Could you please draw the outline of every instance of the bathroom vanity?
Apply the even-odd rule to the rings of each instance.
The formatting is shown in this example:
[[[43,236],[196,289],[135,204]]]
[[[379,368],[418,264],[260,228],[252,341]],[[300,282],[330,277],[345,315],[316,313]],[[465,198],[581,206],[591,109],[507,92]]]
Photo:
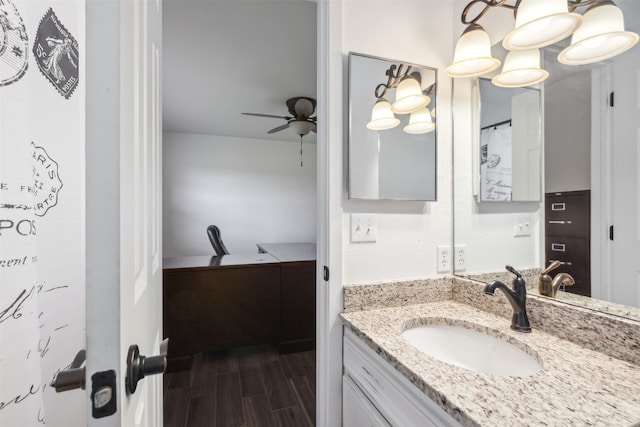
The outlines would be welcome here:
[[[379,285],[357,285],[345,287],[345,311],[342,315],[344,327],[344,359],[343,392],[344,426],[371,425],[496,426],[513,425],[589,425],[626,426],[640,423],[640,367],[638,349],[640,342],[640,323],[557,303],[532,296],[528,305],[533,333],[519,333],[510,329],[510,309],[502,295],[483,296],[481,283],[452,278]],[[402,331],[413,326],[431,324],[461,326],[495,336],[522,350],[540,363],[542,370],[523,376],[486,374],[438,360],[417,349],[402,336]],[[607,326],[609,333],[603,333],[602,328]],[[495,358],[501,364],[499,354]]]

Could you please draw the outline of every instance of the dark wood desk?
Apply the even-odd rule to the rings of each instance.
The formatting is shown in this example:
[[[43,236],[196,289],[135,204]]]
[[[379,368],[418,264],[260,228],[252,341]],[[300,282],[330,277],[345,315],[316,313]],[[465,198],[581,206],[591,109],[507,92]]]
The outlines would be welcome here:
[[[278,343],[281,352],[299,351],[313,348],[315,344],[315,248],[312,259],[296,257],[285,257],[283,252],[277,253],[282,260],[270,253],[234,254],[220,257],[202,256],[163,259],[163,317],[164,337],[170,337],[169,356],[170,361],[198,353],[219,349],[266,343]],[[286,246],[277,246],[282,250],[286,250]],[[267,250],[275,249],[266,245]]]
[[[261,343],[278,342],[280,319],[280,262],[268,254],[252,254],[248,255],[227,255],[223,257],[196,257],[168,258],[163,260],[163,321],[164,337],[170,337],[168,358],[173,361],[198,353],[223,348],[237,347]]]
[[[257,245],[260,252],[266,255],[270,255],[281,261],[281,319],[279,348],[281,352],[305,351],[314,348],[316,335],[316,243],[261,243]]]

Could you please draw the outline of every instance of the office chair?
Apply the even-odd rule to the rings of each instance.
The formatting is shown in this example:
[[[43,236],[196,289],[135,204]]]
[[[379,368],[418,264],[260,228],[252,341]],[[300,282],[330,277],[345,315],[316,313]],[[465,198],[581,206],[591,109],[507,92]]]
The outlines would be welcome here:
[[[210,225],[207,229],[207,233],[210,241],[218,257],[229,253],[221,238],[220,231],[218,227],[214,225]]]

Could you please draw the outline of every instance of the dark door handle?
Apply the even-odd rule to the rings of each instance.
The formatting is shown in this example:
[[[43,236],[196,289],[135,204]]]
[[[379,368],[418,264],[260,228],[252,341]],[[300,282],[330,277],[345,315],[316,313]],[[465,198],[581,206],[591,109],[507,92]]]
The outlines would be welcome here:
[[[126,387],[128,394],[136,393],[137,383],[143,378],[148,375],[161,374],[165,372],[167,364],[166,354],[164,348],[161,351],[165,353],[157,356],[147,357],[140,354],[139,349],[137,345],[130,345],[127,357],[127,369],[125,381]]]
[[[59,372],[52,381],[50,385],[59,393],[79,388],[85,389],[86,367],[83,365],[86,359],[86,351],[82,348],[76,355],[68,368]]]

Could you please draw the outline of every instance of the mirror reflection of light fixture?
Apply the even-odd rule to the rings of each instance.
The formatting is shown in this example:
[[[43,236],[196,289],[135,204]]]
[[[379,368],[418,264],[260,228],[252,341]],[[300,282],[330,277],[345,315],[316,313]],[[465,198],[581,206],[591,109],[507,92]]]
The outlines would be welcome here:
[[[500,87],[518,87],[527,86],[539,83],[543,81],[549,76],[548,72],[540,67],[540,53],[539,49],[527,49],[529,50],[512,51],[507,54],[502,72],[492,79],[493,84]]]
[[[409,134],[422,134],[430,132],[435,130],[435,125],[433,122],[431,114],[427,108],[423,108],[410,114],[409,124],[403,128],[403,131]]]
[[[500,66],[500,60],[492,57],[490,40],[489,36],[483,28],[478,23],[471,23],[465,30],[458,41],[456,45],[453,64],[446,68],[445,72],[448,76],[458,78],[479,76],[485,74],[494,70]]]
[[[599,1],[588,9],[584,14],[584,23],[572,36],[571,45],[563,50],[558,57],[559,62],[569,65],[581,65],[601,61],[625,52],[638,42],[639,37],[636,33],[625,31],[623,13],[612,1]]]
[[[413,66],[401,63],[397,65],[393,63],[385,73],[388,82],[379,84],[375,89],[374,93],[377,100],[372,110],[371,119],[366,126],[369,130],[387,130],[396,127],[401,121],[393,114],[412,114],[417,111],[429,111],[425,108],[431,101],[429,95],[435,88],[435,83],[423,91],[421,86],[422,82],[421,75],[417,72],[411,73],[412,67]],[[392,106],[384,97],[390,89],[395,89],[395,101]],[[404,128],[405,132],[410,133],[407,129],[412,130],[418,125],[409,125]]]
[[[379,98],[372,109],[371,120],[367,123],[366,127],[371,130],[387,130],[396,127],[401,121],[395,117],[390,104],[385,98]]]
[[[391,107],[393,112],[399,114],[408,114],[425,107],[429,104],[430,98],[422,93],[419,80],[419,73],[417,77],[408,75],[401,80],[396,89],[396,100]]]
[[[582,22],[582,17],[576,13],[570,13],[567,0],[522,0],[518,5],[516,11],[516,20],[515,29],[506,36],[503,41],[503,48],[510,50],[521,50],[544,47],[555,43],[571,35]]]
[[[624,30],[624,18],[620,9],[610,0],[512,0],[514,4],[509,4],[507,0],[472,0],[463,10],[461,18],[462,23],[468,26],[456,45],[453,64],[446,69],[446,74],[454,78],[480,76],[496,69],[488,66],[490,54],[484,44],[490,38],[476,22],[493,7],[501,7],[513,10],[516,20],[515,29],[503,39],[503,46],[511,51],[505,62],[522,63],[526,55],[510,55],[517,51],[525,51],[542,47],[555,43],[573,34],[571,45],[562,51],[558,57],[559,62],[571,65],[587,64],[610,58],[625,52],[638,42],[639,35]],[[533,64],[534,59],[528,59],[532,65],[505,66],[502,73],[493,80],[495,84],[515,87],[531,85],[537,80],[533,75],[538,75],[538,82],[544,80],[545,71]],[[485,5],[473,19],[467,19],[472,6],[479,2]],[[573,12],[579,7],[588,7],[583,16]],[[479,64],[488,64],[484,72]],[[473,43],[468,39],[478,39],[477,43]],[[530,77],[524,78],[525,73]]]

